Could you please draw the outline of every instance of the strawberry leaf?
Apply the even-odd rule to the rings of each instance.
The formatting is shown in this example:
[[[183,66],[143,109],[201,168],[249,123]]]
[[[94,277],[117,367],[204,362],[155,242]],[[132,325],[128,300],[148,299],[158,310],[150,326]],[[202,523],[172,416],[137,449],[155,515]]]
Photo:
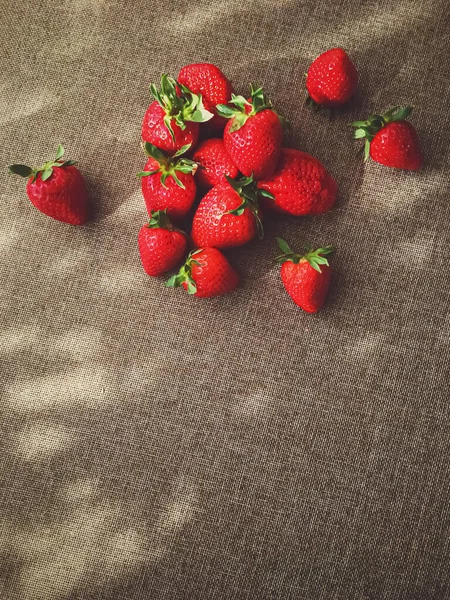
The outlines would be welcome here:
[[[172,126],[172,120],[170,116],[166,114],[163,119],[163,121],[170,134],[173,141],[175,144],[175,137],[174,132]]]
[[[370,155],[370,142],[367,138],[365,141],[364,150],[364,161],[365,163],[368,159]]]
[[[11,174],[15,174],[20,176],[26,178],[30,177],[33,173],[33,169],[25,165],[21,164],[16,164],[9,166],[8,169]]]
[[[392,109],[386,113],[385,112],[384,118],[386,122],[393,122],[403,120],[407,118],[411,113],[413,109],[410,105],[405,107],[395,107],[396,110]]]
[[[159,172],[159,170],[155,170],[153,171],[142,171],[138,173],[137,172],[137,177],[145,177],[153,175]]]
[[[275,198],[275,196],[270,192],[269,191],[262,188],[258,188],[257,190],[258,194],[266,198],[274,200]]]
[[[186,189],[185,186],[178,177],[175,172],[174,170],[172,173],[171,171],[171,175],[177,185],[184,190]]]
[[[286,241],[279,237],[276,237],[276,240],[278,245],[284,254],[293,254],[293,252],[289,246]]]
[[[366,137],[366,131],[362,128],[360,128],[356,130],[353,135],[354,139],[358,139]]]
[[[143,148],[144,146],[144,151],[146,155],[152,158],[161,164],[161,163],[165,163],[167,161],[167,157],[165,153],[161,150],[152,144],[148,142],[145,142]]]
[[[64,149],[62,145],[60,144],[57,149],[55,160],[56,161],[58,161],[64,154]]]
[[[222,104],[218,104],[216,107],[216,110],[219,115],[226,118],[231,118],[236,114],[236,110],[226,105]]]
[[[187,290],[188,294],[192,295],[196,293],[197,289],[197,287],[194,281],[191,277],[189,277],[186,282],[187,284]]]
[[[53,172],[51,166],[50,168],[46,168],[42,173],[41,177],[42,181],[45,181],[51,177],[52,173]]]
[[[192,144],[187,144],[183,146],[173,155],[174,158],[177,157],[181,156],[187,152],[191,147]]]

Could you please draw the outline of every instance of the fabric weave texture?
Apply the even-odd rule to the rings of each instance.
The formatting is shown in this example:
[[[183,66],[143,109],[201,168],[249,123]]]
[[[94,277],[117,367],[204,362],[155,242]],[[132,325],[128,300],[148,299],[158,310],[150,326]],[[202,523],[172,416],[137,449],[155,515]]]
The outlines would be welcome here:
[[[7,600],[444,600],[450,598],[449,495],[449,189],[450,21],[447,1],[228,0],[224,2],[81,0],[3,1],[0,24],[2,84],[0,90],[0,599]],[[165,72],[175,77],[183,64],[203,61],[216,63],[244,95],[250,82],[263,85],[278,111],[291,122],[284,143],[319,157],[337,181],[341,192],[335,209],[321,216],[267,221],[265,239],[226,253],[243,278],[240,289],[228,297],[200,301],[146,276],[140,264],[136,235],[147,217],[137,175],[146,162],[140,147],[141,118],[151,99],[147,86]],[[18,162],[37,166],[53,156],[59,142],[85,175],[95,213],[89,225],[78,229],[43,217],[27,200],[24,181],[7,174],[6,166]],[[349,124],[392,105],[414,105],[412,117],[424,150],[425,167],[415,174],[386,168],[371,161],[364,165]],[[335,246],[333,282],[325,309],[314,316],[303,313],[284,292],[276,263],[276,234],[296,248],[305,243]],[[330,119],[305,108],[305,72],[316,55],[335,46],[345,47],[358,67],[361,80],[356,98]]]

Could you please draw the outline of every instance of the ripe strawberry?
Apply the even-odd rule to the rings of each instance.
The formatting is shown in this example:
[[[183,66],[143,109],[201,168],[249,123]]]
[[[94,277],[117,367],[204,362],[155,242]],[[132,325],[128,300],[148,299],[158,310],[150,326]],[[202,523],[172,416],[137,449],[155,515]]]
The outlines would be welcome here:
[[[185,263],[181,268],[178,274],[173,276],[167,281],[166,285],[170,287],[177,287],[181,285],[188,293],[200,297],[210,297],[219,296],[230,292],[237,287],[239,280],[239,276],[222,253],[215,248],[209,247],[198,249],[190,253]]]
[[[277,238],[278,245],[284,254],[277,257],[277,261],[282,263],[281,272],[281,277],[286,290],[296,304],[309,313],[316,313],[324,304],[331,278],[331,271],[328,261],[324,256],[334,251],[330,245],[313,251],[310,246],[306,248],[307,252],[302,256],[294,253],[283,239]]]
[[[226,177],[227,181],[212,188],[201,200],[193,219],[191,236],[195,245],[199,247],[210,246],[218,248],[224,248],[242,245],[252,240],[257,234],[261,238],[263,234],[261,219],[261,213],[258,203],[258,192],[251,177],[236,180]]]
[[[207,124],[216,129],[223,129],[227,121],[222,117],[218,116],[216,109],[217,104],[226,104],[231,98],[233,91],[232,85],[219,68],[212,64],[204,63],[199,63],[195,64],[188,64],[181,69],[178,78],[178,83],[185,86],[190,90],[196,94],[201,94],[205,108],[215,115]]]
[[[365,138],[365,160],[368,160],[369,152],[373,160],[385,166],[408,170],[419,170],[423,163],[423,159],[417,134],[413,126],[408,122],[404,120],[412,111],[412,107],[393,107],[382,116],[376,114],[369,116],[368,120],[355,122],[351,125],[357,128],[353,135],[355,139]]]
[[[196,196],[196,187],[194,175],[198,165],[190,159],[178,158],[188,150],[189,146],[182,147],[173,157],[169,157],[147,141],[144,145],[145,152],[149,157],[144,170],[137,175],[142,178],[142,191],[148,212],[151,216],[152,211],[165,210],[170,217],[176,220],[183,218],[190,211]]]
[[[152,211],[149,223],[145,225],[140,229],[138,237],[138,245],[143,267],[147,274],[151,276],[159,276],[175,267],[182,259],[186,251],[187,243],[185,234],[179,230],[174,228],[165,211]]]
[[[59,144],[55,160],[47,161],[41,168],[33,169],[25,165],[17,164],[8,167],[11,173],[19,175],[28,179],[26,189],[28,197],[34,206],[40,211],[53,219],[74,225],[83,225],[87,220],[87,208],[88,202],[86,186],[83,177],[72,160],[62,161],[64,150],[63,146]]]
[[[208,189],[218,184],[226,182],[225,175],[235,179],[238,175],[238,170],[226,151],[223,140],[219,138],[213,138],[201,142],[197,147],[193,155],[193,160],[200,166],[196,174],[197,183],[202,187]]]
[[[261,88],[255,89],[252,86],[250,102],[241,96],[232,95],[231,103],[234,107],[222,104],[217,106],[217,110],[220,115],[230,119],[224,130],[224,143],[228,153],[240,171],[247,177],[253,175],[254,180],[267,179],[272,175],[276,167],[281,149],[282,137],[282,127],[280,119],[276,112],[271,109],[272,105]]]
[[[258,187],[269,192],[273,195],[273,200],[265,200],[264,206],[280,212],[295,215],[319,214],[327,211],[334,205],[337,194],[337,184],[321,163],[315,158],[299,150],[288,148],[283,148],[277,169],[271,179],[260,181]]]
[[[306,82],[306,87],[309,94],[309,100],[313,104],[325,107],[336,107],[345,104],[355,92],[358,84],[358,73],[353,63],[346,52],[341,48],[334,48],[323,53],[313,61],[308,70]]]
[[[155,100],[148,108],[144,116],[142,128],[142,139],[148,142],[170,154],[173,154],[185,145],[195,146],[199,133],[199,123],[207,121],[212,118],[213,114],[204,108],[201,95],[194,94],[184,87],[180,88],[176,83],[174,79],[162,74],[161,81],[161,91],[157,90],[153,83],[150,88]]]

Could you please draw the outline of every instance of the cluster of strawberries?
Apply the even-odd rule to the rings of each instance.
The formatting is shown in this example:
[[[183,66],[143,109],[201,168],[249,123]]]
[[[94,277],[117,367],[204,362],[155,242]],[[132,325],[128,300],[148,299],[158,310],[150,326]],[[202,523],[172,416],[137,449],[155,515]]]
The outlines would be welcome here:
[[[189,243],[192,248],[177,274],[168,279],[167,286],[181,286],[196,297],[218,296],[232,291],[238,284],[238,275],[223,253],[223,249],[242,245],[263,234],[263,215],[282,213],[298,216],[324,213],[334,205],[337,193],[337,183],[317,159],[299,150],[282,147],[282,118],[276,113],[262,88],[251,87],[249,99],[235,94],[231,83],[215,64],[200,63],[183,66],[176,80],[166,75],[162,75],[160,89],[151,84],[154,100],[147,109],[142,126],[142,137],[148,161],[140,174],[143,194],[150,220],[139,232],[138,243],[144,269],[150,276],[159,276],[171,270],[185,258]],[[75,225],[83,225],[87,219],[87,193],[83,177],[72,161],[63,161],[64,148],[59,145],[55,159],[36,169],[20,164],[10,166],[9,171],[28,179],[27,194],[32,203],[42,212],[55,219]],[[421,168],[422,157],[416,132],[406,119],[412,108],[393,107],[383,115],[373,114],[365,121],[353,122],[355,139],[365,139],[365,156],[390,167],[413,170]],[[323,305],[331,277],[327,256],[334,250],[329,245],[315,250],[307,246],[303,254],[294,253],[283,239],[277,238],[282,254],[276,259],[282,263],[281,278],[293,301],[308,312],[315,312]],[[308,103],[315,107],[330,109],[345,104],[357,90],[358,71],[344,50],[336,48],[321,54],[310,66],[307,76]],[[193,216],[190,238],[174,224]],[[202,197],[192,216],[199,191]]]
[[[188,65],[182,68],[176,81],[166,75],[162,76],[160,90],[150,86],[155,99],[145,113],[142,130],[145,151],[149,157],[144,169],[139,175],[142,179],[142,190],[150,220],[139,232],[139,247],[144,269],[149,275],[158,276],[172,269],[186,254],[188,243],[187,236],[173,225],[191,213],[199,190],[202,197],[193,215],[190,239],[194,248],[177,274],[170,278],[166,285],[184,287],[189,293],[199,297],[217,296],[231,291],[238,285],[238,276],[221,250],[242,245],[263,234],[263,214],[284,213],[298,216],[323,213],[334,205],[338,186],[317,158],[295,149],[282,148],[282,120],[261,88],[251,87],[249,99],[235,94],[231,84],[217,66],[203,63]],[[325,296],[325,273],[319,265],[328,265],[325,256],[331,249],[308,250],[304,256],[295,255],[284,241],[280,240],[284,260],[302,271],[308,267],[301,290],[309,288],[314,297],[302,298],[302,308],[315,313]],[[294,273],[283,268],[283,279],[289,291],[293,291]],[[320,276],[323,283],[317,285],[315,275]]]

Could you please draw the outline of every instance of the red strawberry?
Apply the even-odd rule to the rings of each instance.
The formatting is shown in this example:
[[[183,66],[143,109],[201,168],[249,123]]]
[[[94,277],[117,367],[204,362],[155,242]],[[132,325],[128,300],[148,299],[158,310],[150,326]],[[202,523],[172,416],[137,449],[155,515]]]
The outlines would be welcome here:
[[[353,135],[355,139],[365,138],[365,160],[368,160],[369,152],[373,160],[385,166],[408,170],[419,170],[423,163],[423,159],[417,134],[413,126],[408,122],[404,120],[412,111],[412,107],[393,107],[383,115],[370,115],[367,121],[354,122],[352,125],[357,128]]]
[[[309,94],[309,98],[317,105],[327,107],[336,107],[345,104],[352,96],[356,90],[358,82],[358,73],[353,63],[346,52],[341,48],[334,48],[323,53],[311,64],[308,70],[306,82],[306,87]]]
[[[281,276],[285,288],[295,303],[308,313],[316,313],[324,304],[331,278],[331,271],[328,261],[324,256],[334,251],[330,245],[313,251],[311,247],[307,247],[307,253],[302,256],[294,253],[283,239],[277,238],[278,245],[284,254],[277,257],[277,261],[282,263]]]
[[[250,102],[241,96],[232,95],[231,103],[234,107],[221,104],[217,106],[218,114],[230,119],[224,130],[224,143],[228,153],[240,171],[248,177],[252,175],[255,180],[266,179],[272,175],[276,167],[281,149],[282,137],[282,127],[280,119],[276,112],[271,109],[272,105],[260,87],[256,91],[252,86]]]
[[[182,147],[173,157],[169,157],[156,147],[147,142],[144,145],[145,151],[149,158],[145,166],[145,170],[137,174],[142,178],[142,190],[148,213],[159,210],[167,210],[167,214],[173,219],[178,220],[184,217],[192,207],[196,196],[196,186],[194,178],[194,174],[197,168],[197,164],[191,160],[179,157],[188,150],[189,146]]]
[[[26,188],[28,197],[32,203],[39,211],[52,218],[73,225],[83,225],[87,219],[87,208],[88,202],[86,186],[83,177],[73,161],[61,161],[65,149],[59,144],[55,160],[48,161],[41,168],[33,169],[25,165],[17,164],[8,167],[11,173],[19,175],[28,179]]]
[[[186,251],[187,243],[185,234],[179,230],[175,229],[167,216],[165,211],[152,211],[150,221],[140,229],[138,237],[138,245],[143,267],[147,274],[151,276],[159,276],[175,267],[182,259]]]
[[[263,205],[274,209],[278,212],[288,213],[294,215],[320,214],[327,211],[334,205],[337,194],[337,184],[321,163],[315,158],[305,153],[295,149],[283,148],[278,166],[272,178],[258,183],[258,187],[269,192],[273,195],[273,200],[266,200]]]
[[[211,119],[213,115],[204,108],[201,96],[190,92],[187,88],[180,89],[173,78],[162,74],[161,81],[161,88],[159,92],[153,83],[150,87],[151,91],[156,100],[149,107],[144,116],[142,127],[142,139],[148,142],[170,154],[173,154],[185,145],[194,146],[197,141],[199,133],[199,123]]]
[[[223,129],[226,123],[225,119],[217,115],[216,106],[219,104],[226,104],[231,98],[233,91],[232,85],[218,67],[212,64],[206,63],[198,63],[184,66],[180,71],[178,78],[178,83],[183,85],[196,94],[201,94],[205,108],[215,114],[212,120],[208,123],[211,127]]]
[[[213,138],[201,142],[197,147],[193,155],[193,159],[199,166],[196,176],[198,184],[203,187],[208,189],[218,184],[226,182],[225,175],[235,179],[238,175],[238,170],[226,151],[223,140],[219,138]]]
[[[194,250],[190,253],[185,263],[181,268],[178,274],[173,276],[167,281],[166,286],[177,287],[181,285],[190,294],[200,297],[208,297],[219,296],[230,292],[237,287],[239,280],[238,274],[233,268],[223,254],[215,248],[209,247]]]
[[[195,246],[212,246],[218,248],[224,248],[242,245],[252,240],[257,234],[262,238],[261,212],[258,205],[258,192],[251,177],[238,180],[233,180],[227,177],[227,182],[218,185],[211,189],[201,200],[193,219],[191,236]]]

